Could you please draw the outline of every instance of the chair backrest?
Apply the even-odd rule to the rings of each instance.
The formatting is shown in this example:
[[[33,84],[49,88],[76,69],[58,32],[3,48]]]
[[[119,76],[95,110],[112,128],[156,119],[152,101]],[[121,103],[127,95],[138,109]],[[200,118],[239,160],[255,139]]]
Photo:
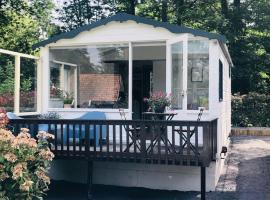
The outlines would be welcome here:
[[[7,117],[10,119],[22,119],[22,118],[11,112],[7,112]]]
[[[198,123],[201,119],[204,109],[205,108],[201,108],[199,113],[198,116],[197,121]]]
[[[127,120],[125,112],[123,108],[119,108],[119,113],[122,120]]]
[[[79,118],[79,119],[86,120],[105,120],[106,118],[106,116],[104,112],[94,111],[92,112],[88,112],[80,117]]]

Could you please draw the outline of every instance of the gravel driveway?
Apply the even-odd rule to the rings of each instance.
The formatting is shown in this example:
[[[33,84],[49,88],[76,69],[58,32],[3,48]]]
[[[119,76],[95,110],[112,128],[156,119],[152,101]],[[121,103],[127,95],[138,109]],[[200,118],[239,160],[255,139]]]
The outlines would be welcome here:
[[[215,192],[207,193],[207,199],[212,200],[266,200],[270,199],[270,137],[258,136],[235,136],[231,138],[232,142],[228,157],[217,187]],[[95,194],[94,195],[96,200],[179,200],[181,199],[186,200],[199,200],[198,192],[185,192],[169,191],[153,190],[138,188],[125,188],[109,186],[95,186],[94,190]],[[58,183],[53,183],[52,188],[47,199],[48,200],[79,200],[84,199],[85,189],[85,185],[73,184],[60,182]]]
[[[208,193],[208,199],[220,199],[224,200],[228,199],[247,200],[266,200],[270,199],[270,137],[262,136],[235,136],[231,138],[232,141],[228,159],[224,169],[223,174],[220,178],[216,191],[212,193]]]

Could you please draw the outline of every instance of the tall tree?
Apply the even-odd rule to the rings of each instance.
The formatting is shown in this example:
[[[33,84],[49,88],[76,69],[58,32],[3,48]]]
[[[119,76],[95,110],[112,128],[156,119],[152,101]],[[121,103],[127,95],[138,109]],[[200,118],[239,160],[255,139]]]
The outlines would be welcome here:
[[[106,7],[105,1],[99,0],[91,0],[93,1],[85,0],[71,0],[69,1],[64,1],[62,7],[57,9],[59,16],[58,21],[59,19],[62,23],[62,28],[61,26],[62,31],[67,31],[78,28],[79,27],[83,25],[88,24],[94,21],[96,21],[106,16],[106,10],[110,8]]]
[[[65,13],[61,15],[63,24],[71,29],[96,20],[105,16],[111,15],[118,12],[125,12],[142,16],[162,21],[167,21],[171,23],[223,34],[227,37],[229,49],[235,66],[232,71],[233,92],[239,92],[245,93],[252,91],[270,92],[270,22],[270,0],[247,0],[243,1],[239,0],[151,0],[142,0],[138,1],[132,0],[100,0],[102,7],[90,5],[88,11],[84,13],[84,8],[81,4],[81,8],[77,7],[78,2],[91,2],[86,0],[71,0],[71,2],[76,2],[77,6],[66,7]]]

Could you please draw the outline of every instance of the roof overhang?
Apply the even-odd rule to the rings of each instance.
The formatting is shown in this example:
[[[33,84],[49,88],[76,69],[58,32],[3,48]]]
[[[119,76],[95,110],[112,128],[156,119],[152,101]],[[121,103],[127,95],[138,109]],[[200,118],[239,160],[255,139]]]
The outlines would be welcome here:
[[[189,28],[184,26],[180,26],[173,24],[158,21],[138,16],[128,14],[124,13],[119,13],[117,14],[112,16],[98,21],[87,25],[85,25],[77,29],[57,35],[33,45],[33,49],[43,47],[51,43],[54,43],[62,39],[70,39],[75,37],[82,32],[91,30],[92,29],[105,25],[111,22],[125,22],[131,20],[140,23],[153,26],[153,27],[157,27],[164,28],[171,32],[176,34],[187,33],[193,34],[195,36],[199,36],[211,39],[217,39],[219,42],[224,43],[226,42],[226,37],[222,35],[216,33],[212,33],[196,29]]]

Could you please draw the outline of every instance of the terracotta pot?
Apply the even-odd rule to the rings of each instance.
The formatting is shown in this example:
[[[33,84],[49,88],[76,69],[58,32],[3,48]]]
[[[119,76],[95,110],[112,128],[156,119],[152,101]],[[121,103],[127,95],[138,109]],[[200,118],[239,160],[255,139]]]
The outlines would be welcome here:
[[[71,108],[72,106],[72,104],[64,104],[64,108]]]

